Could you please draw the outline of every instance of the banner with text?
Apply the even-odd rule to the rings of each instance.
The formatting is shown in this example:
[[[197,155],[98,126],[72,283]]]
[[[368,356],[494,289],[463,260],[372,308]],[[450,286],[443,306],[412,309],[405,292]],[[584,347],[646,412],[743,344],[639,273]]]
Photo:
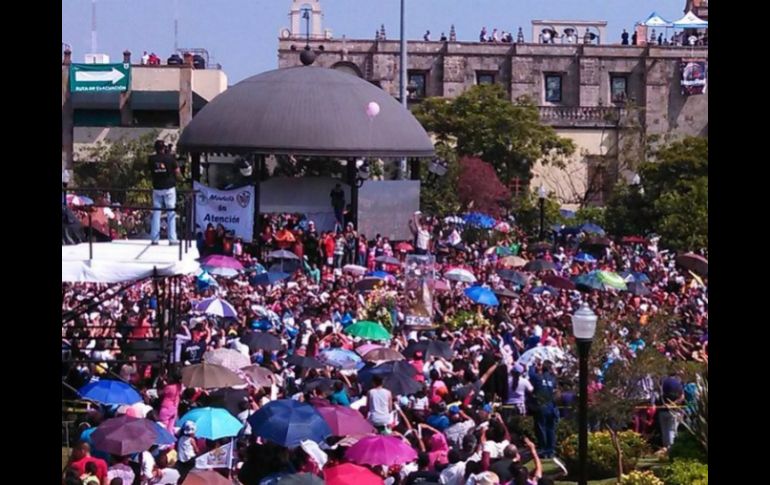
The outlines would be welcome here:
[[[254,210],[254,186],[247,186],[232,190],[216,190],[196,182],[193,189],[198,190],[196,208],[196,223],[204,232],[210,223],[216,228],[219,223],[228,231],[233,231],[236,236],[249,243],[253,236]]]
[[[195,468],[200,469],[229,468],[231,467],[233,456],[233,444],[232,441],[227,444],[195,458]]]
[[[681,63],[682,77],[681,76],[682,95],[697,95],[706,93],[707,73],[707,65],[705,59],[683,59]]]

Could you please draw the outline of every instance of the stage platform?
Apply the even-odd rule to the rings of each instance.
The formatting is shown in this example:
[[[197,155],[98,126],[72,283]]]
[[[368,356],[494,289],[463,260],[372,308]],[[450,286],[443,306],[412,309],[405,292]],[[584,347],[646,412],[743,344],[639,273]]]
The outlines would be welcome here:
[[[150,244],[150,240],[115,240],[111,242],[93,243],[93,259],[89,261],[89,243],[62,246],[62,282],[86,282],[113,283],[134,281],[152,276],[155,268],[160,276],[170,276],[195,273],[200,267],[196,259],[200,258],[194,241],[186,251],[182,246],[182,260],[179,259],[179,245],[170,246],[165,240],[154,246]]]

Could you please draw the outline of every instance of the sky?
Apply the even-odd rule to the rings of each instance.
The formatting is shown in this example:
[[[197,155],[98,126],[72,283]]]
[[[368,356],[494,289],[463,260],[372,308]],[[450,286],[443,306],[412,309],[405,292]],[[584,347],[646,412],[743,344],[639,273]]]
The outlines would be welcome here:
[[[124,50],[128,48],[138,60],[143,51],[154,52],[164,60],[173,52],[175,9],[179,20],[179,47],[207,49],[213,62],[221,64],[231,85],[252,75],[277,68],[278,35],[281,29],[290,25],[288,16],[291,0],[96,0],[97,52],[109,54],[112,61],[120,62]],[[427,29],[436,40],[442,31],[448,35],[451,23],[455,25],[458,40],[476,41],[481,27],[516,32],[521,25],[528,41],[531,30],[531,20],[606,20],[609,42],[618,42],[623,28],[631,32],[635,22],[643,20],[653,11],[670,21],[682,18],[685,0],[406,0],[407,39],[421,39]],[[376,30],[384,23],[388,39],[397,39],[399,35],[400,0],[321,0],[324,17],[323,29],[331,29],[334,38],[372,39]],[[92,0],[62,0],[62,42],[71,45],[74,62],[82,62],[84,54],[90,51]]]

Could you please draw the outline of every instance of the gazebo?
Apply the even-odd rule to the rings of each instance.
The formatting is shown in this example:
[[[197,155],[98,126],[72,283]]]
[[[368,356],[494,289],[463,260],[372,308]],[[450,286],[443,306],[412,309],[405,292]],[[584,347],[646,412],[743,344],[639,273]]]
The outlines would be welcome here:
[[[357,169],[355,160],[361,158],[377,158],[392,159],[433,157],[434,149],[431,139],[412,113],[386,92],[361,78],[336,70],[307,65],[270,71],[245,79],[218,96],[205,106],[182,131],[177,147],[178,151],[191,154],[193,179],[199,180],[201,154],[219,154],[253,156],[255,160],[253,175],[255,190],[255,234],[259,234],[260,194],[260,176],[265,157],[271,155],[289,155],[343,159],[348,160],[346,180],[351,189],[351,208],[356,219],[358,206]],[[375,114],[366,108],[375,102],[380,110]]]

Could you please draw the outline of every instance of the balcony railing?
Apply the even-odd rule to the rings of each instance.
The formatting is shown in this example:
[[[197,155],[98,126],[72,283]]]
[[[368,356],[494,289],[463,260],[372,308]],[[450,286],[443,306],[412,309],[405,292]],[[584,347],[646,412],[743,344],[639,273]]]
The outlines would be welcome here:
[[[617,126],[625,112],[624,108],[614,107],[596,107],[576,106],[572,107],[560,106],[542,106],[539,108],[541,121],[547,124],[559,126]]]

